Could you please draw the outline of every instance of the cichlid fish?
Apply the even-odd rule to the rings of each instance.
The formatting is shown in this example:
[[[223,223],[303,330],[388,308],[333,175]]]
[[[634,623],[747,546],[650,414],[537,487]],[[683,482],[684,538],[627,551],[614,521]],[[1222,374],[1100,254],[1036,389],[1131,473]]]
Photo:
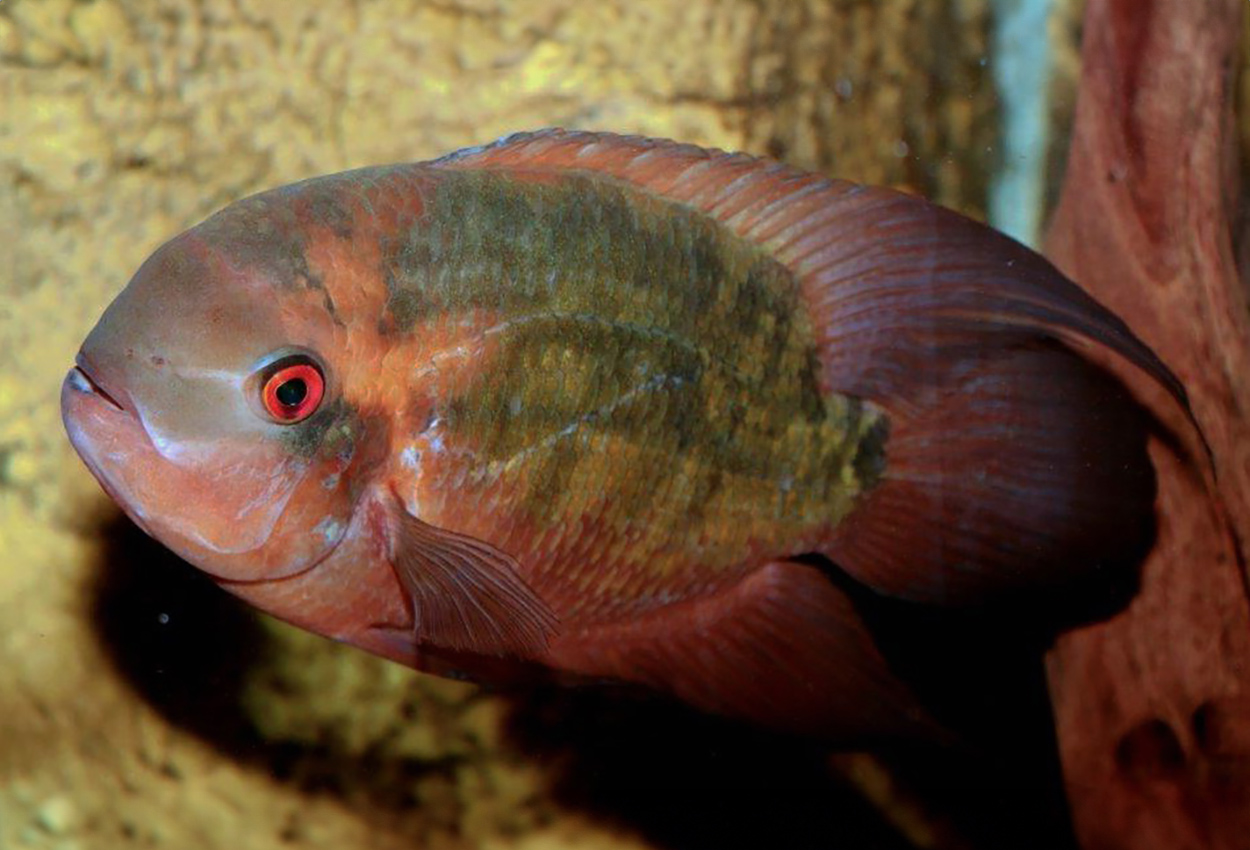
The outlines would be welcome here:
[[[100,483],[139,526],[242,598],[287,621],[417,668],[489,679],[525,668],[566,678],[645,684],[708,710],[820,735],[909,734],[927,723],[907,685],[891,670],[847,595],[813,556],[821,556],[876,593],[933,605],[985,603],[1063,586],[1098,567],[1138,559],[1153,539],[1154,474],[1145,449],[1151,421],[1122,385],[1087,356],[1095,349],[1147,374],[1184,404],[1178,381],[1128,328],[1037,255],[982,225],[914,197],[810,174],[764,160],[645,138],[544,130],[423,163],[367,168],[305,181],[239,201],[161,247],[141,268],[87,338],[62,388],[63,417],[72,442]]]

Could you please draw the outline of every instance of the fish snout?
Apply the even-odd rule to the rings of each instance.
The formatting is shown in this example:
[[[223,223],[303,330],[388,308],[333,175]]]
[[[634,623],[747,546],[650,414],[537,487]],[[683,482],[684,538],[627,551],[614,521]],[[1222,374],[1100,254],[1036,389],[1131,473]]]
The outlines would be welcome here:
[[[76,364],[67,373],[62,383],[60,398],[62,420],[71,443],[98,479],[105,480],[100,461],[101,446],[119,434],[130,432],[137,423],[129,396],[119,385],[102,381],[100,374],[81,353],[76,358]]]
[[[75,357],[75,365],[66,376],[64,384],[65,389],[91,396],[120,412],[134,412],[134,406],[131,402],[123,376],[95,357],[84,346]]]

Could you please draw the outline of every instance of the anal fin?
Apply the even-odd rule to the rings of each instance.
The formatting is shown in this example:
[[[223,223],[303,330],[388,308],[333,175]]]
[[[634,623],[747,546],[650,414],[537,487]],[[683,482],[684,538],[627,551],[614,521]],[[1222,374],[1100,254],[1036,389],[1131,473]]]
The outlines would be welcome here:
[[[780,560],[766,564],[734,586],[716,594],[670,605],[644,617],[574,636],[552,648],[555,659],[577,669],[651,687],[708,712],[740,718],[788,732],[847,742],[906,738],[943,739],[950,735],[925,713],[906,686],[892,673],[848,597],[814,566]]]

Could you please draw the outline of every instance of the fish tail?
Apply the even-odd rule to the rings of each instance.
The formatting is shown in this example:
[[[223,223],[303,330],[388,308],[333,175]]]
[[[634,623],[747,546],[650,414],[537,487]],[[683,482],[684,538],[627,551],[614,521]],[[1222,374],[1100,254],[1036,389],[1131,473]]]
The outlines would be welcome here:
[[[1174,375],[1127,326],[1038,256],[998,233],[914,198],[872,189],[840,211],[857,223],[855,234],[800,262],[830,389],[870,400],[885,410],[891,425],[882,480],[836,530],[826,554],[875,590],[916,601],[963,604],[1046,590],[1065,591],[1086,578],[1137,566],[1154,541],[1156,481],[1146,444],[1162,422],[1104,363],[1129,364],[1193,424],[1184,390]]]
[[[1146,447],[1151,426],[1149,416],[1114,378],[1057,345],[1040,342],[967,359],[925,398],[912,398],[909,413],[897,417],[886,447],[886,473],[837,531],[826,554],[858,579],[880,591],[920,602],[975,603],[1040,589],[1065,589],[1092,573],[1111,574],[1138,564],[1154,540],[1155,478]]]

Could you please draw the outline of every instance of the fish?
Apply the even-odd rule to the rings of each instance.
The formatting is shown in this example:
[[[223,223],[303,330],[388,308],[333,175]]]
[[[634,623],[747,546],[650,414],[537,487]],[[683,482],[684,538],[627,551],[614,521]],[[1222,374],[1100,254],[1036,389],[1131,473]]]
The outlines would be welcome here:
[[[930,736],[936,722],[875,641],[856,592],[922,606],[1018,605],[1144,555],[1155,535],[1155,477],[1146,448],[1157,422],[1105,360],[1121,364],[1185,407],[1184,387],[1123,322],[1037,254],[989,227],[912,195],[809,173],[778,162],[659,139],[544,129],[423,162],[369,167],[306,180],[239,200],[157,249],[103,313],[63,382],[61,402],[66,433],[94,477],[138,526],[235,595],[284,621],[420,670],[489,682],[530,675],[567,683],[610,682],[661,692],[703,710],[802,734],[853,738]]]

